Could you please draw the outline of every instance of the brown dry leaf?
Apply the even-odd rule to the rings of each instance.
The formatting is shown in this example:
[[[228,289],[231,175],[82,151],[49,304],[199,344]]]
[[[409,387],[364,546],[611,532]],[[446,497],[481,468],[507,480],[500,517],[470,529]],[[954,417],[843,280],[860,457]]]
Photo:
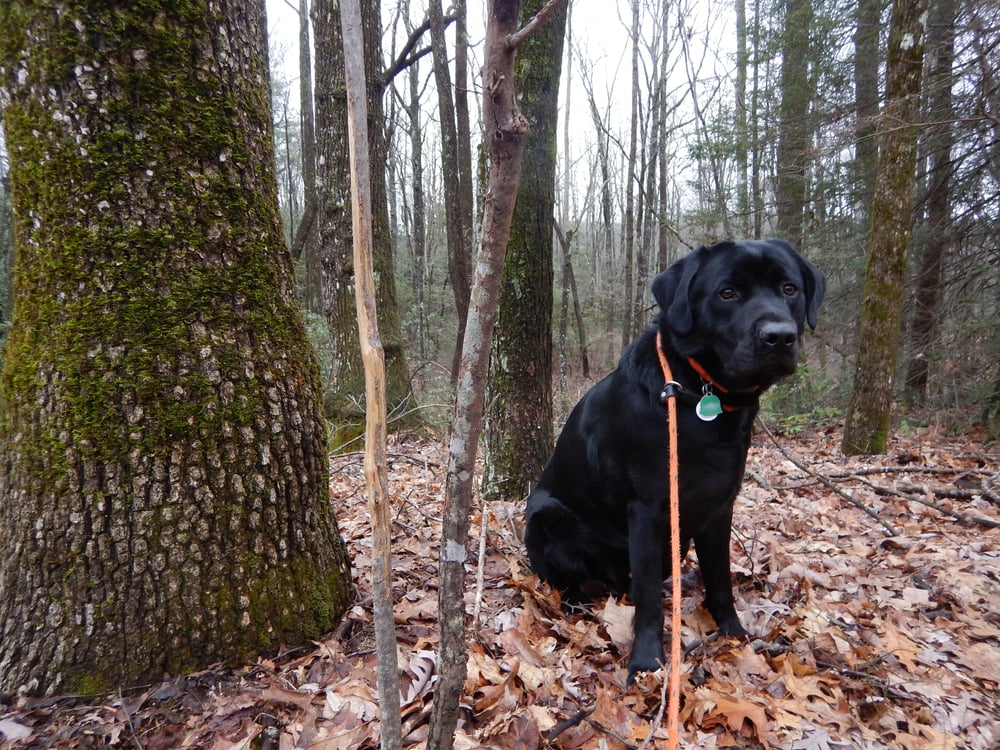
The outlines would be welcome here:
[[[510,670],[499,683],[482,685],[474,694],[474,712],[479,718],[489,714],[503,713],[505,714],[513,712],[521,703],[523,696],[523,689],[517,677],[520,663],[515,660]]]
[[[634,619],[634,606],[620,603],[612,597],[609,597],[599,614],[599,618],[612,642],[620,654],[629,654],[633,638],[632,624]]]
[[[694,713],[700,716],[697,721],[702,730],[721,727],[738,736],[754,737],[766,747],[770,746],[767,739],[769,723],[763,706],[743,697],[724,695],[720,693],[699,688],[696,695],[701,705],[700,710]]]
[[[626,706],[621,697],[608,690],[599,690],[594,710],[589,719],[612,733],[616,737],[628,741],[642,741],[648,731],[648,724]]]
[[[501,633],[500,640],[509,654],[518,656],[520,660],[535,667],[540,667],[546,664],[546,659],[537,646],[545,641],[534,640],[518,627],[513,627]],[[530,622],[524,624],[531,626]],[[523,623],[519,619],[519,625]]]
[[[990,685],[995,691],[1000,681],[1000,648],[995,644],[979,642],[968,644],[954,655],[955,660],[972,679]]]
[[[767,677],[773,675],[774,673],[772,668],[761,654],[756,653],[751,645],[747,644],[741,650],[734,652],[730,652],[729,656],[740,673],[745,676],[750,677]]]
[[[909,636],[904,633],[890,620],[885,620],[882,636],[886,650],[903,664],[909,671],[919,671],[918,662],[920,648]]]

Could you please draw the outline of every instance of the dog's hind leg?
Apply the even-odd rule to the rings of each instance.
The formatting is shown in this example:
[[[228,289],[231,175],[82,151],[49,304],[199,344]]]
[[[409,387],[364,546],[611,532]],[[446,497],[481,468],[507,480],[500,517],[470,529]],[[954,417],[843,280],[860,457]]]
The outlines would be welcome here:
[[[525,542],[532,570],[555,587],[563,591],[563,600],[573,603],[585,602],[590,598],[586,593],[588,583],[597,582],[602,583],[617,591],[627,591],[628,581],[627,559],[607,544],[606,534],[603,538],[578,515],[544,488],[538,487],[528,497],[526,512],[527,519]]]

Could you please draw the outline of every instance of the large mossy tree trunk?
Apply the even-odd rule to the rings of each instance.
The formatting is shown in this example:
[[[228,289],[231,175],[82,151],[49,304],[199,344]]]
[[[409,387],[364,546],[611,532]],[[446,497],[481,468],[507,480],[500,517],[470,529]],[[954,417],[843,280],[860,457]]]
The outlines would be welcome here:
[[[917,147],[920,130],[918,121],[923,61],[927,0],[893,0],[888,50],[886,100],[879,126],[879,153],[876,188],[871,209],[871,224],[858,338],[859,346],[850,402],[842,440],[842,451],[849,455],[884,453],[887,446],[897,365],[902,337],[901,326],[906,263],[910,239]]]
[[[553,445],[552,364],[553,240],[559,88],[568,5],[562,4],[551,16],[546,26],[527,40],[518,52],[516,67],[520,110],[532,127],[525,143],[524,162],[532,166],[522,172],[506,255],[496,331],[490,365],[488,409],[485,425],[485,469],[482,492],[489,499],[514,500],[525,497],[544,465]],[[545,6],[545,0],[527,0],[522,7],[522,17],[531,18]]]
[[[280,231],[269,105],[263,2],[231,4],[148,2],[136,6],[65,2],[57,14],[48,3],[24,0],[0,5],[0,78],[12,171],[17,249],[14,313],[0,390],[0,688],[44,693],[103,691],[204,667],[216,661],[239,662],[318,637],[332,628],[352,596],[349,565],[330,504],[318,372],[293,295],[290,261]]]

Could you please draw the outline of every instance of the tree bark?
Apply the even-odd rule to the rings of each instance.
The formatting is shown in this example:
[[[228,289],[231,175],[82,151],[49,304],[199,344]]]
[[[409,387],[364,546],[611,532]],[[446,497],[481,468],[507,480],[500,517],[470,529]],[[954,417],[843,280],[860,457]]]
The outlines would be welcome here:
[[[13,218],[9,187],[9,170],[5,170],[0,176],[0,347],[6,335],[6,325],[10,318],[12,294],[11,283],[11,274],[13,259],[14,238],[13,233]]]
[[[318,371],[294,297],[290,259],[280,231],[268,90],[263,4],[147,3],[137,6],[69,3],[57,15],[46,2],[17,2],[0,9],[0,77],[11,158],[18,240],[15,314],[0,385],[0,689],[94,693],[198,669],[217,661],[244,663],[286,645],[305,644],[331,629],[352,597],[348,561],[330,504]]]
[[[782,59],[780,81],[781,101],[780,105],[776,179],[777,233],[800,248],[803,237],[803,224],[810,163],[810,149],[812,133],[810,110],[813,94],[809,78],[810,36],[813,25],[812,0],[785,0],[784,30],[782,36]]]
[[[409,121],[411,170],[413,183],[412,190],[412,231],[413,263],[412,282],[417,321],[416,344],[417,359],[421,362],[427,357],[427,312],[426,305],[427,265],[426,261],[427,251],[425,214],[426,208],[423,183],[423,161],[422,152],[424,144],[421,107],[420,109],[419,74],[417,66],[413,65],[408,69],[409,97],[406,110]]]
[[[557,224],[554,229],[561,248],[563,259],[563,297],[562,310],[560,316],[560,350],[567,352],[561,356],[568,359],[568,348],[566,344],[569,300],[572,300],[574,321],[577,329],[581,363],[581,370],[585,380],[590,378],[589,356],[585,326],[579,299],[579,295],[571,258],[571,247],[574,231],[564,233]],[[565,396],[565,380],[564,375],[561,379],[561,390]]]
[[[749,60],[747,42],[748,36],[746,0],[735,0],[736,50],[735,115],[736,180],[737,210],[741,235],[748,236],[750,224],[749,167],[749,155],[751,148],[748,128],[747,105],[747,75]]]
[[[392,247],[392,233],[389,220],[389,206],[387,184],[388,147],[385,128],[386,120],[384,102],[385,91],[380,3],[361,1],[365,49],[368,123],[370,162],[378,168],[371,170],[373,259],[375,272],[380,336],[385,358],[387,407],[394,427],[413,425],[416,419],[415,412],[406,355],[396,284],[396,273]]]
[[[458,321],[457,339],[452,366],[452,379],[457,382],[464,333],[469,312],[471,275],[471,232],[467,227],[472,222],[471,209],[467,216],[463,208],[462,197],[465,193],[461,179],[466,172],[462,165],[451,76],[448,64],[447,49],[441,0],[430,0],[429,13],[433,66],[438,95],[438,105],[441,139],[449,277],[455,298]],[[471,157],[468,173],[471,177]]]
[[[861,227],[870,226],[870,207],[875,188],[878,154],[877,126],[879,109],[879,43],[881,0],[858,0],[855,35],[854,70],[856,119],[855,134],[854,203],[858,212]]]
[[[303,299],[306,309],[315,313],[322,312],[322,272],[315,226],[315,219],[317,207],[316,170],[317,165],[316,150],[315,118],[313,98],[313,69],[308,0],[299,0],[299,89],[301,128],[301,154],[303,185],[303,212],[292,240],[293,259],[301,259]]]
[[[490,365],[488,406],[485,431],[486,456],[483,484],[484,497],[491,500],[514,500],[525,497],[547,459],[553,444],[552,376],[553,236],[555,197],[559,88],[566,20],[565,3],[551,17],[544,29],[534,35],[518,50],[515,83],[521,111],[532,127],[525,143],[523,157],[531,166],[519,184],[505,261],[497,327]],[[545,0],[527,0],[522,7],[522,14],[531,17],[545,6]]]
[[[481,245],[476,265],[471,298],[472,306],[464,339],[455,408],[453,412],[439,568],[440,674],[435,694],[428,745],[435,750],[450,750],[457,724],[458,704],[466,673],[467,645],[465,633],[464,578],[476,457],[484,413],[486,380],[505,257],[519,181],[528,123],[519,110],[514,87],[516,45],[559,5],[560,0],[553,0],[523,29],[516,34],[521,0],[490,0],[488,6],[483,83],[485,138],[489,161],[488,183],[484,201]]]
[[[871,227],[859,332],[859,349],[850,403],[841,448],[848,455],[884,453],[886,447],[891,417],[895,375],[900,346],[902,309],[907,251],[910,237],[917,141],[920,132],[917,124],[924,44],[924,28],[927,0],[893,0],[887,68],[887,98],[879,126],[880,140],[877,183],[871,211]]]
[[[606,281],[610,283],[614,245],[612,180],[609,151],[609,136],[603,122],[592,91],[588,89],[588,102],[597,139],[597,156],[600,173],[600,222],[598,248],[594,255],[601,257],[607,265],[607,272],[603,274]],[[606,319],[608,329],[613,327],[615,319],[615,308],[614,299],[616,295],[605,289],[607,293]],[[593,275],[598,278],[601,274],[601,264],[596,258],[593,267]],[[594,286],[595,290],[601,290],[601,283],[595,282]]]
[[[342,156],[348,152],[347,105],[339,3],[332,0],[313,0],[312,7],[315,44],[317,171],[317,251],[321,272],[321,307],[331,339],[335,363],[326,395],[325,412],[335,426],[331,439],[334,450],[349,445],[361,435],[365,411],[360,396],[365,390],[354,299],[354,273],[349,162]]]
[[[627,344],[635,334],[638,327],[633,299],[635,282],[634,270],[635,262],[635,198],[637,167],[637,146],[639,123],[640,94],[639,87],[639,55],[638,51],[640,30],[639,19],[639,0],[630,0],[632,17],[630,29],[631,39],[631,86],[629,144],[626,172],[624,228],[624,296],[625,304],[622,334],[622,345]]]
[[[455,72],[453,98],[456,122],[457,171],[458,181],[457,212],[461,218],[459,243],[456,249],[454,274],[456,278],[461,277],[464,282],[462,293],[466,298],[465,304],[467,309],[472,275],[474,236],[474,190],[472,144],[472,128],[469,103],[469,93],[472,89],[468,82],[469,66],[468,58],[469,48],[467,25],[467,0],[454,0],[452,4],[455,17]],[[464,324],[458,328],[455,353],[453,361],[456,365],[459,361],[459,353],[464,335]],[[453,370],[453,377],[457,377],[457,366]]]
[[[906,388],[909,399],[922,404],[927,396],[932,351],[940,316],[945,259],[951,247],[951,216],[952,152],[954,137],[952,98],[955,24],[957,11],[957,0],[936,0],[932,7],[928,31],[931,66],[926,78],[929,106],[929,121],[925,142],[930,153],[923,248],[918,272],[915,279],[914,310],[909,333],[913,354],[907,367]]]
[[[762,187],[764,164],[764,146],[767,116],[763,110],[760,77],[761,62],[765,55],[761,17],[760,0],[753,0],[753,22],[750,32],[753,49],[752,80],[749,113],[749,122],[751,155],[750,174],[750,196],[752,216],[752,236],[757,239],[762,236],[765,215],[764,192]]]

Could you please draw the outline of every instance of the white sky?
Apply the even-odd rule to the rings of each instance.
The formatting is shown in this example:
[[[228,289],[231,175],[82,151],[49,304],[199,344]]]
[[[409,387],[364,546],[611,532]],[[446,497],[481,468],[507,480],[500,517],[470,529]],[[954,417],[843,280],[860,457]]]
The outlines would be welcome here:
[[[574,64],[570,106],[571,160],[583,159],[595,140],[591,116],[582,82],[581,67],[588,71],[599,107],[607,105],[619,137],[624,141],[628,128],[631,75],[631,48],[628,28],[631,22],[631,4],[629,0],[572,0],[572,38],[578,57]],[[696,58],[707,53],[699,78],[709,79],[724,75],[732,69],[731,50],[733,46],[732,0],[667,0],[671,5],[671,24],[683,24],[691,33],[692,56]],[[298,34],[298,13],[289,3],[298,6],[298,0],[266,0],[271,48],[285,50],[282,68],[290,81],[297,80]],[[478,70],[481,60],[486,1],[469,3],[469,16],[472,69]],[[391,23],[398,3],[408,3],[415,22],[424,19],[426,0],[382,0],[384,25]],[[682,64],[677,64],[671,80],[679,98],[687,94],[688,80]],[[566,85],[560,93],[560,107],[565,117]],[[480,107],[478,98],[471,102],[474,119]],[[430,65],[425,59],[422,69],[429,75]],[[293,85],[291,95],[297,100],[298,87]],[[650,26],[656,22],[647,15],[645,19]],[[562,141],[564,127],[560,125],[559,136]],[[383,46],[388,50],[390,42],[383,39]],[[651,27],[643,33],[652,34]],[[478,87],[476,78],[470,81]]]
[[[604,93],[619,89],[629,89],[630,50],[629,46],[630,2],[626,0],[572,0],[572,30],[574,41],[583,56],[591,63],[597,91]],[[727,0],[674,0],[674,5],[685,3],[691,6],[684,11],[685,22],[695,31],[695,44],[707,34],[718,40],[731,39],[731,3]],[[298,0],[266,0],[269,32],[272,39],[287,50],[286,63],[290,78],[294,78],[298,51],[298,13],[288,3],[298,4]],[[473,54],[480,52],[485,18],[485,2],[472,1],[469,8],[470,39],[475,46]],[[422,0],[398,0],[410,4],[412,15],[417,21],[424,16],[426,5]],[[388,24],[396,6],[397,0],[383,0],[383,24]],[[712,29],[706,33],[707,18],[711,18]]]

